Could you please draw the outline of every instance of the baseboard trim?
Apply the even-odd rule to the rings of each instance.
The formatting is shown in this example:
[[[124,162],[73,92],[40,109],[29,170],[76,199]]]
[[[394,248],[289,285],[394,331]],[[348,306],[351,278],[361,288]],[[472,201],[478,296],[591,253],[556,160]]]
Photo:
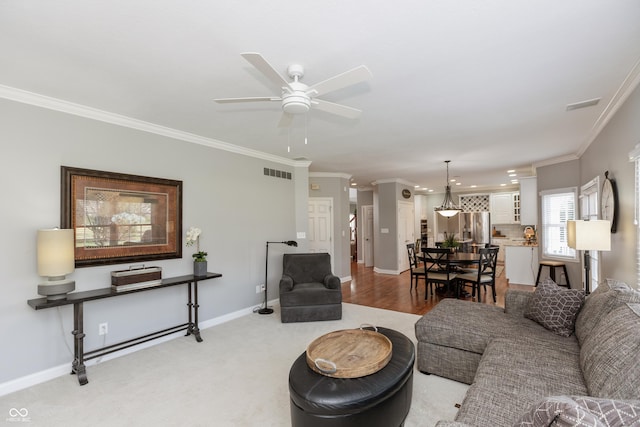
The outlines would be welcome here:
[[[399,275],[401,272],[397,270],[390,270],[380,269],[376,267],[375,266],[373,270],[375,273],[388,274],[395,275]]]

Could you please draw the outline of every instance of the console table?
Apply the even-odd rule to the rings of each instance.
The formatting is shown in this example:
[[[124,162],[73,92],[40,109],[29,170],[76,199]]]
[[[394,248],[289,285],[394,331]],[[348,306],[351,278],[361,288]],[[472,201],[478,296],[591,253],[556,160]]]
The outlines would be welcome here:
[[[150,287],[117,292],[110,287],[86,291],[68,293],[66,299],[49,301],[45,298],[31,299],[26,302],[35,310],[45,309],[73,304],[74,308],[74,329],[72,333],[74,337],[74,359],[72,363],[72,374],[76,374],[80,385],[88,384],[85,361],[111,353],[177,332],[183,330],[187,331],[186,336],[193,335],[197,342],[202,342],[198,325],[198,282],[223,276],[218,273],[208,273],[202,276],[188,275],[164,279],[158,284]],[[83,311],[83,302],[128,295],[134,293],[142,292],[179,285],[187,284],[188,296],[188,319],[187,323],[182,324],[88,352],[84,352]]]

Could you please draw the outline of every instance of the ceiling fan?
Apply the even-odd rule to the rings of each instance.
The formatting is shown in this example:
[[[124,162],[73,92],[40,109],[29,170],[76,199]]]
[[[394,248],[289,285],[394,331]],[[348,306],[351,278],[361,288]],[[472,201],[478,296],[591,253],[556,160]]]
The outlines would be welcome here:
[[[304,69],[302,65],[296,64],[288,65],[287,74],[294,81],[288,81],[277,71],[258,53],[249,52],[240,54],[259,71],[272,82],[282,89],[280,96],[266,97],[220,98],[213,100],[218,103],[230,103],[274,101],[281,102],[283,113],[278,126],[285,127],[290,125],[295,115],[307,113],[311,108],[351,119],[359,117],[361,110],[319,99],[317,97],[336,90],[368,80],[373,76],[366,66],[362,65],[313,85],[309,86],[300,82],[304,74]]]

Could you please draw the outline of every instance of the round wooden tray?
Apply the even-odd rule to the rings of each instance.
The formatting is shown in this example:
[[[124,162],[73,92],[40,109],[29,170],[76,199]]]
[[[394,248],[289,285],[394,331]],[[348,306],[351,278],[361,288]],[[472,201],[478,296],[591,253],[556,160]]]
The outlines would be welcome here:
[[[376,331],[361,329],[338,330],[324,335],[316,339],[307,347],[306,358],[308,366],[317,373],[334,378],[355,378],[369,375],[378,371],[387,365],[392,355],[392,343],[386,336]]]

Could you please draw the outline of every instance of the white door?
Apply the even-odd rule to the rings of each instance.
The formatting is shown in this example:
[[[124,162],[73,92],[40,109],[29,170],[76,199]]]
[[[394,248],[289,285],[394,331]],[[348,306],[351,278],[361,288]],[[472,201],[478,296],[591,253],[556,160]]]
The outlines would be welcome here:
[[[409,269],[409,263],[407,253],[406,245],[415,242],[414,219],[414,204],[409,202],[403,202],[398,202],[397,213],[398,243],[398,271],[402,272]]]
[[[373,246],[373,205],[366,205],[362,207],[362,216],[363,220],[362,224],[363,226],[362,237],[363,241],[362,244],[362,248],[364,256],[364,263],[365,267],[371,267],[374,265]]]
[[[308,230],[309,252],[318,253],[324,252],[330,254],[333,262],[333,243],[332,210],[333,198],[309,198],[308,207],[308,221],[309,225]]]

